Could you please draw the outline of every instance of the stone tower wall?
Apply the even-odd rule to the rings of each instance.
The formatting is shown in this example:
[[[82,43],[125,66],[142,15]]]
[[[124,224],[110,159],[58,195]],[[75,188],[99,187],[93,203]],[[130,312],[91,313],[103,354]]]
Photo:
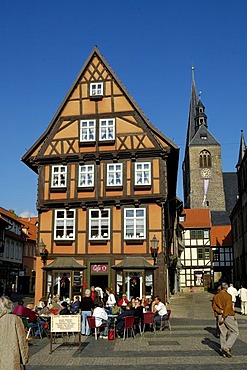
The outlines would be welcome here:
[[[190,208],[203,208],[204,188],[204,179],[201,174],[201,169],[199,163],[199,158],[200,152],[204,149],[208,150],[211,154],[212,161],[211,174],[209,178],[209,182],[205,206],[209,206],[212,211],[226,211],[225,203],[225,199],[223,185],[222,165],[221,156],[221,149],[220,145],[213,145],[208,147],[196,146],[189,146],[190,178]]]

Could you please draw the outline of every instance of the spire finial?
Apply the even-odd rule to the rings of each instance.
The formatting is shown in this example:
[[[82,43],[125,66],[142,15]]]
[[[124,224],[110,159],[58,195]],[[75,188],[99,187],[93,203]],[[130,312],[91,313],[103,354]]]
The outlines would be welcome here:
[[[192,74],[192,80],[194,80],[194,73],[195,67],[193,63],[192,64],[192,68],[191,66]]]

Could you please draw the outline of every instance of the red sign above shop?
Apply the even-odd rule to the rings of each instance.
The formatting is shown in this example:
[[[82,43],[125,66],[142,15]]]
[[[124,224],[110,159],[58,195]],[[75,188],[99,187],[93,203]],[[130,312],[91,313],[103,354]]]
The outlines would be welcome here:
[[[91,264],[91,273],[97,274],[98,273],[108,273],[108,264]]]

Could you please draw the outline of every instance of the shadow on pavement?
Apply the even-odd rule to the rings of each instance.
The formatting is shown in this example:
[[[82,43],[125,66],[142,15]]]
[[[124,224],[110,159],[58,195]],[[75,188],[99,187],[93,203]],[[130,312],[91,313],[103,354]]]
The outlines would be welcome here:
[[[208,347],[213,349],[215,352],[221,356],[222,356],[222,352],[221,351],[220,346],[217,342],[213,341],[212,340],[208,338],[204,338],[201,343],[208,346]]]

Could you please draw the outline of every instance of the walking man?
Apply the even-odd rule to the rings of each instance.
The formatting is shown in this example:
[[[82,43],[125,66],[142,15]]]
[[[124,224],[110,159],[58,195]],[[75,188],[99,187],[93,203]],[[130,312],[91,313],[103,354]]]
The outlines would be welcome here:
[[[236,288],[234,287],[232,283],[231,283],[227,291],[228,291],[229,295],[230,293],[232,297],[232,300],[233,310],[235,310],[236,297],[238,296],[238,292]]]
[[[243,315],[247,315],[247,290],[245,286],[241,285],[241,287],[238,292],[241,302],[241,314]]]
[[[235,317],[235,313],[232,306],[232,297],[227,291],[229,285],[225,282],[221,284],[221,291],[215,295],[212,303],[212,307],[215,315],[218,319],[218,323],[220,332],[220,341],[222,353],[223,357],[232,357],[231,349],[235,342],[239,334],[238,326],[237,321]]]

